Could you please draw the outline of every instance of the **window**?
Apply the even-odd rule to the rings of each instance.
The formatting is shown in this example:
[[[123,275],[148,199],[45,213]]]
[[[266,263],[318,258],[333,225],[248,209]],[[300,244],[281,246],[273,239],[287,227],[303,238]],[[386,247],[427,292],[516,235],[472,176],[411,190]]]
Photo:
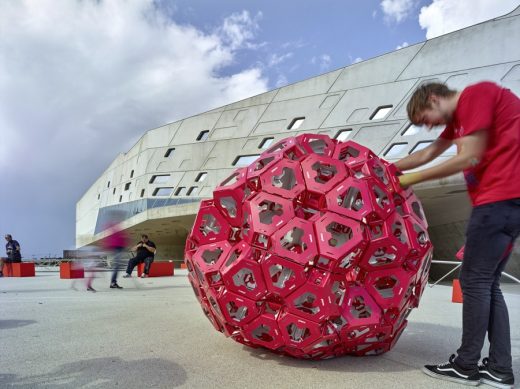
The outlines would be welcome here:
[[[184,195],[186,191],[186,187],[178,187],[176,191],[175,192],[175,196],[180,196]]]
[[[384,119],[391,110],[393,106],[394,105],[384,105],[386,106],[381,106],[376,109],[372,114],[369,119],[372,120],[379,120]]]
[[[175,149],[176,148],[169,148],[166,152],[164,156],[166,158],[173,156]]]
[[[111,187],[110,186],[110,181],[108,181],[107,188]]]
[[[132,170],[130,174],[130,178],[133,178],[134,174],[134,170]]]
[[[140,197],[143,198],[145,193],[145,189],[142,189],[141,192]]]
[[[190,187],[186,194],[187,196],[196,195],[198,191],[198,187],[197,186],[194,186]]]
[[[116,188],[113,188],[113,193],[115,196],[116,190]]]
[[[124,190],[127,191],[130,189],[131,183],[129,182],[125,184]]]
[[[205,180],[207,176],[207,172],[200,172],[197,176],[195,180],[195,182],[201,182]]]
[[[413,124],[411,124],[400,134],[403,136],[410,136],[418,134],[422,129],[422,127],[421,126],[417,126]]]
[[[408,145],[408,143],[396,143],[391,145],[389,149],[384,153],[384,156],[388,158],[396,158],[401,157],[405,155],[405,151]]]
[[[153,175],[149,183],[154,184],[163,184],[167,182],[168,182],[170,176],[169,174],[165,174],[163,175]]]
[[[338,132],[335,136],[334,139],[338,140],[339,141],[343,141],[347,140],[350,136],[352,132],[352,129],[350,128],[348,129],[343,129],[339,131]]]
[[[409,153],[410,154],[416,151],[422,150],[423,149],[432,143],[434,142],[432,141],[421,141],[416,144]]]
[[[99,201],[100,197],[100,194],[98,194],[97,198]]]
[[[160,188],[156,188],[153,193],[153,196],[168,196],[172,193],[173,187],[158,187]]]
[[[265,149],[269,147],[272,143],[274,139],[273,137],[267,137],[269,138],[264,138],[261,142],[258,147],[260,149]]]
[[[305,119],[305,117],[299,117],[293,119],[287,129],[291,130],[295,130],[299,128],[301,126]]]
[[[210,130],[205,130],[200,132],[196,139],[196,141],[204,141],[208,138]]]
[[[122,202],[122,195],[120,195],[119,200],[119,202]]]
[[[237,156],[233,162],[232,163],[233,166],[246,166],[250,164],[256,160],[259,156],[259,154],[255,155],[251,155]]]

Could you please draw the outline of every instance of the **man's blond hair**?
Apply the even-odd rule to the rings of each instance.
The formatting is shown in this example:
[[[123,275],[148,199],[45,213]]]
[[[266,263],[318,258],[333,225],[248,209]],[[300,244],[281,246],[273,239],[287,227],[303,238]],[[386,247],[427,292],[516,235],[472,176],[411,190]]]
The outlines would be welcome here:
[[[425,83],[417,88],[411,97],[407,105],[407,110],[408,116],[411,122],[416,125],[421,124],[419,120],[419,115],[426,109],[431,108],[431,103],[429,99],[432,94],[441,97],[451,97],[458,92],[455,90],[449,89],[447,85],[443,83],[437,83]]]

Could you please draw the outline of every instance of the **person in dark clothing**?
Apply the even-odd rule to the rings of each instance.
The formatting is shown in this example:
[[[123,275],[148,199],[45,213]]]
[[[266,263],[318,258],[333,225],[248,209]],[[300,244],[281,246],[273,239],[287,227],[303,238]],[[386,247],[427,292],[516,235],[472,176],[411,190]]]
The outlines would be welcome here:
[[[4,263],[8,264],[13,263],[17,263],[21,262],[22,257],[21,256],[20,245],[17,241],[12,239],[12,234],[5,234],[5,240],[7,241],[6,246],[6,250],[7,258],[3,258],[0,262],[0,276],[3,276],[3,271]]]
[[[141,277],[147,277],[149,272],[150,266],[154,259],[154,256],[156,252],[156,246],[153,242],[149,240],[147,235],[143,234],[140,240],[137,245],[130,250],[136,252],[135,256],[129,260],[127,267],[126,273],[122,278],[129,278],[135,266],[139,264],[144,262],[145,264],[144,270]]]

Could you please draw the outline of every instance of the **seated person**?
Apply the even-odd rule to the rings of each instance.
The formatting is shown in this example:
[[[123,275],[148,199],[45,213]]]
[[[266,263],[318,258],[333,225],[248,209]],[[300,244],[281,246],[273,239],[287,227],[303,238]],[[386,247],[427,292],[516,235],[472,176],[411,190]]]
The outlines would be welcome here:
[[[154,255],[156,252],[156,246],[153,242],[149,240],[147,235],[143,234],[141,237],[141,241],[135,246],[130,250],[136,252],[135,256],[129,260],[127,267],[126,273],[122,278],[127,278],[131,277],[131,273],[136,265],[144,262],[145,264],[144,271],[140,277],[147,277],[149,272],[150,266],[154,259]]]
[[[7,258],[1,258],[0,265],[0,277],[3,276],[3,271],[4,263],[8,264],[9,267],[11,263],[17,263],[21,262],[22,256],[21,258],[20,245],[16,240],[13,240],[11,234],[5,234],[5,238],[7,242],[6,245],[6,250]]]

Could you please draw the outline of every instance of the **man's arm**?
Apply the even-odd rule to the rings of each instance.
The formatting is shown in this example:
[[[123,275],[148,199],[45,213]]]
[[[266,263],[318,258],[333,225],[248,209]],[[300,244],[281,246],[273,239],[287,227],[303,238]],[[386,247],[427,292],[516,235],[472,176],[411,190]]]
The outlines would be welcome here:
[[[156,248],[148,245],[145,243],[143,243],[143,247],[144,247],[153,254],[155,254],[156,250]]]
[[[404,171],[416,168],[425,164],[431,161],[436,158],[440,155],[451,146],[453,142],[450,140],[442,138],[438,138],[432,143],[423,149],[415,152],[404,158],[399,160],[394,164],[399,170]]]
[[[480,162],[486,149],[487,139],[487,134],[486,130],[480,130],[459,139],[460,143],[460,151],[457,155],[442,163],[433,167],[413,173],[405,174],[399,177],[402,186],[406,187],[417,183],[434,179],[446,177],[454,174],[476,165]]]
[[[137,250],[142,244],[142,242],[139,243],[131,248],[132,253],[133,252],[137,251]]]

